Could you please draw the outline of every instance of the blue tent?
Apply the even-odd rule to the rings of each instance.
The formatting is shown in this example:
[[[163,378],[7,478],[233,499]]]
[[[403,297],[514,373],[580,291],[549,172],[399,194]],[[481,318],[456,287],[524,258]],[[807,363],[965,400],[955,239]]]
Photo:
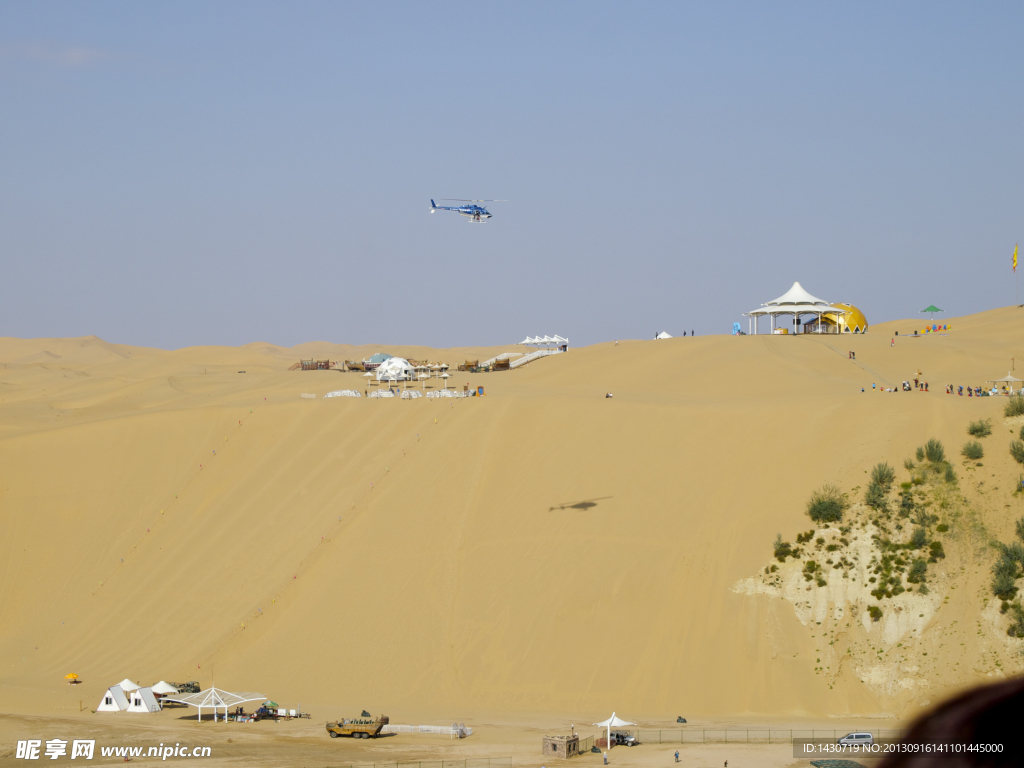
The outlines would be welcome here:
[[[378,364],[392,358],[392,355],[384,353],[376,353],[369,358],[366,362],[370,363],[374,363]]]

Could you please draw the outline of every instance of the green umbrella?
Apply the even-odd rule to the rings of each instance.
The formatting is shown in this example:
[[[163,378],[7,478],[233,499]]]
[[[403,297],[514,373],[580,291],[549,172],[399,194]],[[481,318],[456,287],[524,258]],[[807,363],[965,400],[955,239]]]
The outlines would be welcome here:
[[[931,313],[932,321],[934,321],[934,312],[941,312],[945,311],[933,305],[930,306],[920,312],[924,313]]]
[[[279,706],[277,703],[271,700],[269,700],[265,702],[264,706],[271,707],[275,707],[275,708]]]

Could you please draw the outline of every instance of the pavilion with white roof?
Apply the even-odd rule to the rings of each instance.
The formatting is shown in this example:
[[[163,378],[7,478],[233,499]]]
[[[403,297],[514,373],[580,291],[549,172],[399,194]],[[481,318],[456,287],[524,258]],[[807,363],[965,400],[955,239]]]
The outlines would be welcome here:
[[[557,335],[551,336],[546,336],[527,337],[521,342],[518,343],[521,345],[542,347],[553,346],[568,346],[569,339]]]
[[[228,716],[228,708],[245,702],[266,700],[266,697],[259,693],[253,692],[230,692],[212,687],[191,695],[167,696],[166,700],[173,701],[198,708],[198,721],[201,721],[202,708],[212,708],[214,712],[214,721],[217,722],[217,708],[224,708],[225,722]]]
[[[846,314],[846,310],[837,307],[808,293],[797,281],[784,295],[763,305],[759,308],[746,313],[748,317],[748,327],[752,325],[752,332],[757,335],[758,329],[758,319],[765,314],[771,318],[771,332],[775,333],[777,326],[776,318],[780,315],[793,315],[796,322],[801,315],[816,315],[817,323],[817,333],[822,331],[822,315],[835,315]]]

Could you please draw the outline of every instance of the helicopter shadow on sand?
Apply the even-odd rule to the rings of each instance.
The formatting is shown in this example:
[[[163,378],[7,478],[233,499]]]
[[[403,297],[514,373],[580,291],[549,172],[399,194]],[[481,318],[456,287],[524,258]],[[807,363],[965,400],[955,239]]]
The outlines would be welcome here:
[[[549,512],[557,511],[572,510],[587,511],[597,506],[599,501],[601,501],[613,498],[611,495],[604,497],[600,497],[574,502],[568,502],[555,506],[549,507]]]

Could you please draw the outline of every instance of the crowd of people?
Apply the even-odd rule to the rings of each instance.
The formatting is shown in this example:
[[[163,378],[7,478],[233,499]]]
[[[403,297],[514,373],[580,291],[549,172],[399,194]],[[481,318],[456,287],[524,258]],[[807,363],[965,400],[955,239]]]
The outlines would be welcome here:
[[[968,397],[976,397],[1004,395],[1009,395],[1013,393],[1004,386],[1001,390],[993,386],[989,391],[980,386],[972,387],[967,385],[966,392]],[[946,394],[954,394],[954,388],[956,394],[960,396],[964,395],[965,388],[962,386],[949,384],[946,389]]]
[[[980,386],[967,386],[948,384],[945,389],[946,394],[955,394],[962,397],[965,393],[969,397],[984,397],[1002,395],[1013,395],[1013,390],[1004,385],[1001,389],[994,386],[988,391]],[[871,388],[882,392],[909,391],[915,390],[926,392],[930,391],[928,382],[915,378],[912,383],[908,381],[903,381],[898,389],[894,387],[878,387],[873,382]],[[860,389],[863,393],[865,388]]]
[[[874,382],[871,385],[872,390],[876,390],[882,392],[894,392],[902,390],[908,392],[914,389],[925,392],[929,391],[929,387],[928,382],[914,379],[912,387],[910,381],[903,381],[898,389],[895,387],[884,387],[878,388]],[[860,391],[865,392],[864,387]]]

